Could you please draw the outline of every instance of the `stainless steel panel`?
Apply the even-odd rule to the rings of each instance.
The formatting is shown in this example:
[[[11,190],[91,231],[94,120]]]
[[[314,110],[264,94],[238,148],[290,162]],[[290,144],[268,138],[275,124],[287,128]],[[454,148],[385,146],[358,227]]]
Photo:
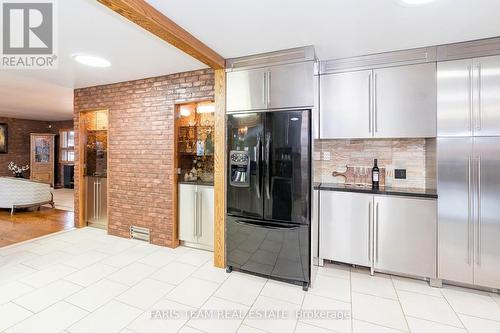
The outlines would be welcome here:
[[[346,263],[361,265],[371,267],[371,243],[370,230],[373,230],[372,225],[372,204],[373,196],[364,194],[327,191],[320,191],[320,238],[319,255],[321,259],[328,259]]]
[[[396,272],[423,277],[436,278],[436,247],[437,225],[436,217],[437,201],[385,196],[375,196],[374,201],[376,211],[375,215],[374,242],[374,263],[375,269],[392,272]]]
[[[107,178],[86,176],[86,220],[89,225],[105,229],[107,226]]]
[[[272,66],[309,61],[316,61],[316,56],[314,46],[304,46],[306,47],[301,47],[259,54],[236,58],[228,59],[226,61],[226,66],[229,71],[248,69],[262,67]]]
[[[438,138],[438,186],[439,204],[438,208],[439,234],[438,242],[439,246],[439,258],[438,277],[442,279],[471,284],[473,283],[473,265],[472,261],[474,234],[472,217],[473,203],[472,185],[473,181],[472,172],[472,138]]]
[[[496,55],[500,54],[500,37],[492,38],[471,41],[451,44],[439,46],[437,48],[437,57],[438,61],[452,60],[461,59],[467,59],[477,57]]]
[[[199,200],[199,218],[198,243],[208,246],[213,249],[214,241],[214,188],[210,186],[198,186]]]
[[[371,113],[371,98],[370,91],[372,70],[326,75],[320,76],[320,136],[322,139],[331,138],[368,138],[372,136],[370,117]]]
[[[267,100],[269,108],[278,108],[307,107],[314,106],[314,61],[269,67],[267,77]]]
[[[355,57],[322,61],[320,65],[320,74],[327,74],[357,70],[362,70],[395,66],[407,65],[430,62],[434,62],[436,59],[436,54],[437,50],[435,46],[431,47],[420,48],[383,53],[366,55]]]
[[[462,60],[443,62],[438,63],[437,68],[437,128],[438,136],[472,136],[472,131],[473,121],[472,117],[473,113],[473,63],[471,59]]]
[[[474,59],[474,136],[500,136],[500,56],[487,57]]]
[[[319,203],[320,194],[320,190],[313,190],[312,205],[311,233],[311,251],[312,259],[319,258],[319,209],[320,201]]]
[[[312,110],[312,121],[313,135],[313,139],[319,139],[320,137],[320,111],[321,113],[319,100],[320,96],[320,88],[319,86],[320,78],[317,74],[315,77],[314,75],[314,85],[313,89],[314,97],[314,106]]]
[[[474,284],[487,287],[500,289],[500,138],[474,138],[474,160],[476,180],[474,186],[476,203],[475,208],[475,253]]]
[[[386,138],[409,137],[436,137],[436,63],[426,63],[415,65],[387,68],[374,70],[375,81],[374,85],[375,137]],[[359,123],[360,127],[365,125]]]
[[[259,69],[255,69],[242,71],[228,72],[226,78],[226,82],[227,88],[226,92],[227,96],[227,104],[226,106],[227,112],[250,110],[267,109],[267,97],[266,76],[267,70],[261,68]]]

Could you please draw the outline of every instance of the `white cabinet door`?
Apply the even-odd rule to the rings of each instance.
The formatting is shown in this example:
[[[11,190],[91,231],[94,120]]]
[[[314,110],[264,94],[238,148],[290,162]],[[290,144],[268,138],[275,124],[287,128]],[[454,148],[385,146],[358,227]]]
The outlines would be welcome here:
[[[214,240],[214,188],[210,186],[198,186],[198,198],[199,202],[198,207],[199,211],[198,216],[198,243],[213,248]]]
[[[250,70],[246,70],[230,72],[226,73],[226,80],[227,88],[226,92],[227,98],[227,104],[226,106],[227,112],[241,111],[265,109],[267,108],[267,100],[266,93],[267,86],[266,82],[267,74],[267,69],[254,69]]]
[[[399,138],[436,137],[436,64],[432,63],[378,69],[374,70],[374,129],[375,137],[382,138]],[[365,124],[357,124],[362,128]]]
[[[313,93],[314,83],[314,61],[301,63],[284,65],[269,67],[268,72],[268,89],[267,96],[268,108],[279,108],[302,107],[314,106],[314,97]]]
[[[197,243],[197,231],[196,227],[197,213],[197,191],[196,193],[197,186],[189,184],[180,184],[179,187],[179,240],[193,243]]]
[[[371,241],[370,236],[372,228],[372,206],[373,196],[365,194],[328,191],[324,190],[320,192],[320,247],[319,254],[321,259],[327,259],[341,262],[366,266],[371,266]]]
[[[320,77],[320,139],[353,138],[368,138],[372,137],[371,101],[371,94],[370,94],[372,82],[371,76],[372,70],[359,71],[324,75]]]
[[[375,269],[424,277],[436,278],[436,247],[437,225],[436,217],[437,205],[436,200],[429,200],[387,196],[375,196],[374,251],[374,265]]]

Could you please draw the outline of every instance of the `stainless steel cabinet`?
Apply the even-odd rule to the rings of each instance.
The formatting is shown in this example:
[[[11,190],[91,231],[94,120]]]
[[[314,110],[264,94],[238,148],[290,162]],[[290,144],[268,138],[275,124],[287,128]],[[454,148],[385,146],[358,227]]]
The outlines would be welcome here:
[[[431,278],[436,278],[436,267],[437,205],[435,200],[431,200],[383,196],[374,196],[374,268],[378,270]]]
[[[487,57],[443,62],[438,63],[438,91],[438,136],[449,136],[500,136],[500,93],[500,56]]]
[[[207,186],[200,186],[192,184],[179,184],[179,239],[188,245],[201,247],[207,249],[213,249],[214,231],[214,191],[213,187]]]
[[[282,108],[301,107],[312,107],[314,103],[314,61],[305,62],[247,70],[241,70],[227,73],[226,79],[227,89],[227,103],[226,108],[228,112]]]
[[[320,93],[320,138],[367,138],[436,137],[436,63],[430,63],[422,64],[331,74],[321,76]]]
[[[389,138],[408,137],[436,137],[436,63],[431,63],[378,69],[374,70],[374,92],[373,111],[374,115],[373,128],[375,137]]]
[[[472,152],[473,138],[438,138],[438,189],[439,199],[438,203],[439,235],[438,243],[439,247],[439,263],[438,274],[439,278],[464,283],[473,284],[473,244],[472,189]]]
[[[260,69],[243,70],[241,71],[228,72],[226,78],[227,89],[226,93],[227,97],[226,108],[228,112],[247,110],[267,109],[267,69]]]
[[[474,138],[438,138],[438,172],[439,210],[439,277],[442,279],[493,288],[500,288],[500,220],[500,137],[478,137]]]
[[[370,267],[375,270],[399,273],[430,278],[435,278],[437,274],[436,270],[437,206],[436,200],[419,199],[391,196],[375,196],[367,194],[327,191],[320,191],[320,259],[326,259]]]
[[[86,218],[88,224],[96,227],[106,229],[107,227],[107,179],[100,177],[92,177],[88,176],[90,177],[86,177],[87,181],[86,188]]]
[[[268,108],[278,108],[305,107],[314,105],[313,87],[314,73],[314,62],[308,62],[269,67],[267,74],[267,85],[268,89],[267,94],[268,104]]]
[[[371,97],[372,71],[368,70],[325,75],[320,76],[320,136],[322,139],[333,138],[368,138],[373,136],[371,119],[372,115],[371,108]]]
[[[372,206],[373,196],[364,194],[328,191],[320,191],[320,249],[319,254],[321,259],[327,259],[352,264],[354,264],[371,267],[371,242]]]

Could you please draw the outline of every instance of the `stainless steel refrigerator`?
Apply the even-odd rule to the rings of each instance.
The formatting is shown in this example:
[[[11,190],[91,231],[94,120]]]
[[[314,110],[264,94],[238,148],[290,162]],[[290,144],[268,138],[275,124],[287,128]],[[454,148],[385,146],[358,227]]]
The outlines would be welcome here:
[[[226,236],[227,242],[227,263],[229,271],[235,269],[302,285],[306,290],[310,281],[310,211],[311,189],[311,110],[296,110],[294,111],[277,111],[231,114],[227,116],[228,163]]]
[[[438,177],[439,257],[438,276],[442,279],[472,285],[500,289],[500,56],[494,56],[438,63]]]

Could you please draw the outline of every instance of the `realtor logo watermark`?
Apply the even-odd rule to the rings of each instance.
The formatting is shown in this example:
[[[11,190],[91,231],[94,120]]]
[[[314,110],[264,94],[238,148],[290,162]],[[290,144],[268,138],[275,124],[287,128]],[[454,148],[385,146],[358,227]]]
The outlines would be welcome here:
[[[53,69],[57,67],[56,11],[56,0],[31,0],[27,2],[16,0],[1,0],[1,16],[2,20],[1,29],[2,40],[1,59],[1,69]]]

